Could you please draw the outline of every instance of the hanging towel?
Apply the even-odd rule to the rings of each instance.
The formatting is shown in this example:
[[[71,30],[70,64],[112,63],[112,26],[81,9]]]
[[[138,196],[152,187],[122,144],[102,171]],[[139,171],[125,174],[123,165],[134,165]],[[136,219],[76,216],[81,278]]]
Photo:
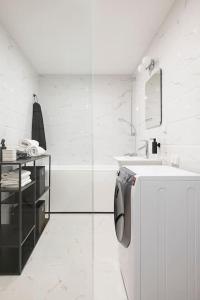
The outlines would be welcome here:
[[[44,127],[43,119],[42,114],[41,107],[39,103],[35,102],[33,105],[33,111],[32,128],[32,139],[38,141],[40,146],[41,147],[46,150],[46,141]]]

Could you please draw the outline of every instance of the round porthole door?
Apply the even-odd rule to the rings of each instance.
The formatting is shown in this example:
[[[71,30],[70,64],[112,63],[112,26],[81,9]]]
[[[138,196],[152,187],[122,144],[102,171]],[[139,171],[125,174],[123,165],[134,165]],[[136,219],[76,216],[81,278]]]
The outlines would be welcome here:
[[[114,213],[115,229],[117,238],[120,243],[122,243],[124,234],[125,223],[124,206],[123,192],[122,191],[121,183],[117,181],[116,183],[114,201]]]

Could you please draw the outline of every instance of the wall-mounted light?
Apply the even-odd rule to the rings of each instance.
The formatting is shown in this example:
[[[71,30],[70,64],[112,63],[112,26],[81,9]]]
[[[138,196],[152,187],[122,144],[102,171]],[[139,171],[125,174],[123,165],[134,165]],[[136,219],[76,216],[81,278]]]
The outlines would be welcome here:
[[[142,63],[138,66],[138,72],[140,72],[140,73],[146,70],[149,70],[147,71],[152,72],[155,66],[155,60],[147,56],[146,56],[142,59]]]

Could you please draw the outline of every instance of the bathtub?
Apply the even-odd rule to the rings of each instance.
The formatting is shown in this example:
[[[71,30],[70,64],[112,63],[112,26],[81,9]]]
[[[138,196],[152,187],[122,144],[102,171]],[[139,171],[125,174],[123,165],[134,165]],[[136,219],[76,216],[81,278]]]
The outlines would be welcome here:
[[[52,165],[51,195],[51,212],[113,212],[113,202],[117,165],[97,165],[93,166],[83,165],[66,165],[64,166]]]

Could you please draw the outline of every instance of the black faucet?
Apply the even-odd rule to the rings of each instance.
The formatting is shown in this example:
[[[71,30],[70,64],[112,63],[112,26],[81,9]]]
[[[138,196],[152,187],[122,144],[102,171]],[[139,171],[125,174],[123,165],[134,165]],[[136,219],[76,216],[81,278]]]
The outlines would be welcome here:
[[[160,143],[157,142],[155,137],[154,139],[153,137],[152,146],[152,154],[157,154],[157,149],[160,148],[161,144],[160,146]]]

